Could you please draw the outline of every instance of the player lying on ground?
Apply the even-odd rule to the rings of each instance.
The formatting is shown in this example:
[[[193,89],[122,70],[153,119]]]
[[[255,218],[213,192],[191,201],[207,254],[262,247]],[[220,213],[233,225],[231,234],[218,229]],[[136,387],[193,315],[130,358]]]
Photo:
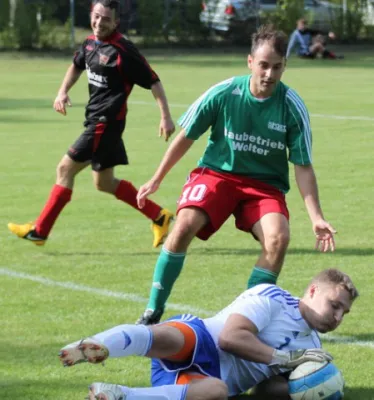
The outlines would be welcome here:
[[[84,361],[95,363],[104,361],[107,357],[146,356],[153,359],[151,374],[152,388],[132,388],[122,385],[95,383],[90,386],[89,398],[104,400],[138,400],[146,398],[158,400],[219,400],[242,393],[276,376],[278,381],[271,381],[280,397],[288,400],[287,380],[280,375],[291,370],[301,363],[307,361],[331,361],[331,355],[322,349],[318,332],[324,333],[335,330],[349,311],[358,293],[349,276],[336,269],[327,269],[318,274],[310,283],[300,300],[276,285],[262,284],[247,290],[229,305],[211,318],[203,319],[187,314],[178,316],[156,325],[121,325],[66,346],[60,350],[60,361],[67,367]]]

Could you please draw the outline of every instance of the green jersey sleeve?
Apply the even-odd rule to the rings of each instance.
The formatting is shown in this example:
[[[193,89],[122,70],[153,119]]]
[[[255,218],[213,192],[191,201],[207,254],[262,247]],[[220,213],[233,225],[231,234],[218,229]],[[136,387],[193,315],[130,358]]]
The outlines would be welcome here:
[[[312,137],[309,113],[303,101],[297,93],[293,89],[288,89],[286,95],[286,102],[288,107],[287,144],[289,151],[289,161],[297,165],[308,165],[312,164]]]
[[[185,136],[190,139],[195,140],[199,138],[203,134],[215,123],[220,106],[220,100],[224,92],[231,84],[234,78],[231,78],[215,85],[209,89],[198,98],[178,120],[179,125],[184,128],[186,133]]]

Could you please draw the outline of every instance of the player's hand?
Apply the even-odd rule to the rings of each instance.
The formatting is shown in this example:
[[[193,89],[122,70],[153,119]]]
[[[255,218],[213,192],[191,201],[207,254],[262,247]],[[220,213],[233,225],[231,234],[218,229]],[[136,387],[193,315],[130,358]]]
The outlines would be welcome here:
[[[56,111],[65,116],[66,116],[66,106],[67,104],[70,108],[72,105],[69,96],[68,97],[67,93],[59,93],[56,98],[54,102],[53,107],[55,110]]]
[[[160,122],[159,131],[159,137],[163,137],[165,139],[166,143],[170,137],[175,131],[175,126],[173,121],[170,116],[169,118],[162,118]]]
[[[302,349],[288,352],[280,350],[274,350],[272,363],[286,368],[293,369],[299,365],[307,361],[322,362],[326,361],[329,362],[333,360],[333,356],[325,350],[318,348],[313,349]]]
[[[144,207],[147,197],[158,190],[160,183],[151,180],[141,186],[138,192],[137,197],[137,202],[138,206],[140,209]]]
[[[313,225],[313,230],[315,234],[316,240],[315,248],[322,252],[327,252],[328,250],[335,251],[335,244],[334,235],[338,232],[326,221],[322,219],[317,221]]]

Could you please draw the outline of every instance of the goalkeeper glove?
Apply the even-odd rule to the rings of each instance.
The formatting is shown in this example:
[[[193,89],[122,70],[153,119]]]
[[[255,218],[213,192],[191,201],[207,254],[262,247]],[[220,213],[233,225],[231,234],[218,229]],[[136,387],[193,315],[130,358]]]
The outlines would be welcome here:
[[[319,348],[313,349],[303,349],[286,352],[287,351],[277,350],[275,349],[273,353],[273,358],[270,365],[276,364],[282,367],[293,369],[299,365],[307,361],[322,362],[326,361],[328,362],[332,361],[333,358],[331,354]]]

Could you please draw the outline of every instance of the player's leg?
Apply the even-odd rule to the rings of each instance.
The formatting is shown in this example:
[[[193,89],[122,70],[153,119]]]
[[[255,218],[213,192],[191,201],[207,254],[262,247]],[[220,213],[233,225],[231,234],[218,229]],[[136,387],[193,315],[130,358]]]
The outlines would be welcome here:
[[[64,366],[71,366],[83,362],[96,363],[100,363],[109,357],[123,357],[136,355],[141,356],[165,358],[171,355],[178,354],[184,346],[184,334],[179,330],[172,326],[165,324],[150,327],[142,325],[131,325],[123,324],[97,334],[92,337],[86,338],[72,343],[62,348],[59,354],[60,359]]]
[[[114,168],[106,168],[105,170],[93,171],[93,177],[96,188],[100,191],[112,194],[118,199],[133,207],[148,218],[152,220],[152,230],[154,234],[154,238],[153,247],[158,247],[164,241],[168,234],[169,228],[174,216],[172,212],[163,208],[154,202],[148,199],[147,200],[144,207],[140,209],[137,204],[136,198],[138,191],[130,181],[115,179],[114,172]]]
[[[178,214],[175,224],[164,245],[157,260],[154,271],[152,285],[146,309],[140,318],[137,323],[146,325],[158,323],[164,311],[165,305],[174,285],[182,270],[184,263],[187,249],[195,236],[208,222],[208,216],[204,211],[197,208],[188,207],[181,210]]]
[[[193,379],[187,384],[172,384],[155,387],[141,388],[131,388],[126,386],[103,383],[95,383],[90,386],[89,391],[89,400],[142,400],[146,399],[153,400],[226,400],[228,397],[228,392],[227,385],[221,380],[217,378],[205,377],[205,379]]]
[[[215,343],[201,320],[191,316],[181,316],[156,326],[152,327],[155,342],[159,341],[161,335],[165,338],[166,330],[174,334],[176,341],[172,341],[172,345],[179,344],[173,350],[174,354],[170,351],[168,342],[163,341],[162,347],[157,350],[152,344],[152,350],[148,352],[163,359],[152,359],[151,380],[153,388],[130,388],[125,386],[113,385],[109,387],[105,384],[94,384],[90,391],[104,399],[111,392],[119,394],[118,400],[124,393],[124,398],[138,400],[146,398],[161,400],[183,399],[194,400],[223,400],[227,398],[228,392],[226,384],[216,377],[220,376],[219,358]],[[166,350],[169,355],[167,359],[161,357]],[[202,368],[207,375],[200,373]]]
[[[182,315],[174,318],[161,324],[150,327],[139,325],[122,325],[98,334],[93,337],[65,346],[60,353],[60,358],[64,365],[69,366],[84,361],[96,362],[95,357],[95,350],[99,357],[101,362],[104,349],[109,357],[142,355],[153,358],[151,379],[153,388],[129,388],[124,386],[100,383],[92,384],[90,390],[90,398],[115,399],[128,398],[139,399],[147,397],[157,399],[215,399],[219,400],[227,398],[227,387],[223,382],[215,378],[220,375],[219,356],[214,341],[201,320],[191,315]],[[205,363],[203,368],[210,377],[201,374],[199,368],[201,362]],[[191,366],[197,367],[191,370]]]
[[[128,165],[128,160],[126,150],[122,138],[122,133],[124,129],[124,125],[123,121],[117,121],[109,124],[102,124],[100,140],[98,139],[92,161],[93,177],[96,188],[101,191],[112,194],[119,200],[131,206],[144,215],[152,221],[152,229],[154,236],[153,247],[157,247],[164,242],[168,234],[170,225],[174,216],[172,212],[162,207],[151,200],[147,199],[145,206],[141,209],[138,207],[136,199],[138,191],[130,181],[117,179],[114,175],[114,167],[117,165]]]
[[[56,184],[53,186],[48,199],[41,213],[34,224],[32,223],[20,225],[12,223],[8,223],[8,229],[19,237],[30,240],[37,245],[44,245],[54,224],[64,207],[71,199],[72,191],[74,184],[74,177],[90,163],[88,162],[79,162],[75,161],[68,155],[64,155],[57,167],[57,175]]]
[[[202,322],[196,317],[189,315],[176,317],[172,320],[153,326],[123,324],[81,340],[72,343],[62,348],[59,354],[60,360],[64,366],[71,366],[81,362],[100,363],[109,357],[145,356],[150,358],[161,359],[167,364],[168,370],[179,369],[180,366],[188,367],[194,355],[198,361],[200,348],[196,349],[197,339],[199,335],[199,346],[205,346],[201,350],[206,351],[216,352],[214,343]]]
[[[289,243],[289,225],[287,217],[284,214],[272,212],[264,215],[253,227],[252,231],[256,238],[260,241],[262,249],[260,256],[257,261],[248,282],[248,288],[261,283],[275,283],[283,265],[287,248]]]
[[[324,50],[324,45],[320,42],[316,42],[309,46],[309,54],[316,56],[318,54],[322,55],[322,54]]]
[[[148,305],[146,310],[137,323],[150,324],[159,322],[164,310],[166,302],[177,279],[183,267],[187,249],[195,236],[206,241],[213,233],[217,231],[231,214],[236,205],[235,190],[222,176],[206,169],[198,168],[192,172],[184,187],[178,203],[178,217],[171,233],[167,239],[156,262]],[[226,195],[232,193],[231,197]]]
[[[247,287],[249,288],[261,283],[276,283],[277,278],[284,261],[285,254],[289,241],[289,228],[288,221],[289,215],[284,195],[278,190],[270,185],[247,178],[243,178],[241,188],[244,199],[239,205],[234,212],[237,228],[246,232],[251,232],[254,237],[260,242],[262,249],[261,255],[257,261],[249,279]]]

